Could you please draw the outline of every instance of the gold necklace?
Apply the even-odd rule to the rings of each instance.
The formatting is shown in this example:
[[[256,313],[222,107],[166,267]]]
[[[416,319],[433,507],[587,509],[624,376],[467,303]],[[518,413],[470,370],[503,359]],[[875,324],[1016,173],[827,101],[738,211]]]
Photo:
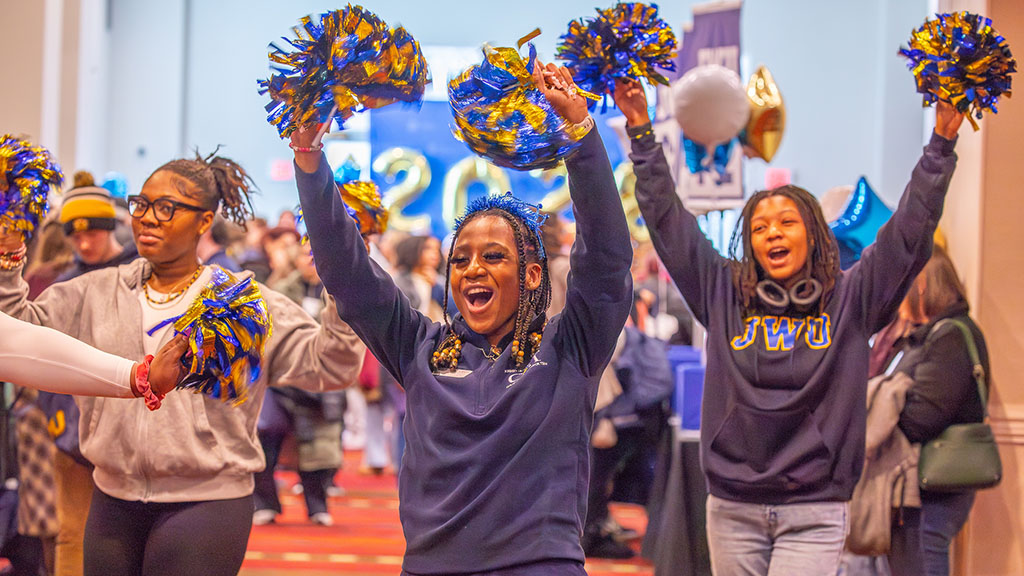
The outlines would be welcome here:
[[[148,302],[155,305],[160,305],[167,304],[175,300],[185,294],[188,290],[195,282],[201,274],[203,267],[199,266],[194,273],[185,286],[179,290],[167,295],[163,300],[156,300],[150,296],[148,287],[149,279],[143,284],[144,296]]]

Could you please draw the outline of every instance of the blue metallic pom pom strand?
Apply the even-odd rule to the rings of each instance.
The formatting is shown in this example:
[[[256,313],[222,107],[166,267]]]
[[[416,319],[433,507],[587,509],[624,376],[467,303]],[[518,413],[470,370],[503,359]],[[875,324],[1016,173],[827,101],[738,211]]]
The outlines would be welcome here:
[[[536,58],[536,50],[531,42],[529,46],[529,58],[525,63],[516,49],[483,47],[484,59],[482,63],[471,67],[449,82],[449,101],[454,119],[453,134],[474,152],[499,166],[520,170],[551,168],[576,151],[586,131],[566,120],[556,112],[533,80],[532,72]]]
[[[992,26],[989,18],[967,12],[938,14],[936,19],[927,21],[913,32],[908,47],[899,49],[899,54],[908,59],[908,67],[914,74],[918,92],[922,94],[925,106],[933,104],[939,99],[948,102],[965,115],[975,129],[979,129],[974,118],[981,119],[985,110],[997,113],[996,104],[999,98],[1011,94],[1011,74],[1016,72],[1016,63],[1006,41]]]
[[[47,149],[10,135],[4,135],[0,143],[0,229],[21,231],[27,240],[49,212],[48,195],[53,188],[59,190],[63,183],[63,172]]]
[[[464,215],[455,222],[454,233],[457,234],[465,222],[474,214],[491,210],[501,210],[510,214],[518,220],[522,222],[524,226],[532,232],[537,242],[540,259],[546,258],[541,233],[541,227],[548,218],[548,214],[542,213],[540,204],[532,204],[516,197],[509,191],[502,195],[495,195],[478,198],[470,202]]]
[[[430,78],[426,62],[417,42],[404,28],[391,29],[376,15],[360,6],[349,5],[343,9],[322,14],[319,18],[306,17],[293,29],[296,39],[282,38],[288,44],[284,48],[271,44],[270,60],[275,73],[269,79],[258,81],[260,95],[269,94],[271,101],[267,105],[268,121],[277,128],[282,138],[288,136],[299,126],[336,120],[340,126],[356,112],[380,107],[396,102],[420,102]]]
[[[614,93],[615,82],[620,79],[647,80],[652,83],[669,84],[668,79],[657,70],[675,71],[676,38],[670,26],[658,16],[657,4],[620,3],[613,7],[597,11],[597,17],[572,21],[557,48],[556,57],[566,62],[565,66],[572,72],[575,81],[580,88],[604,96],[602,100],[602,113],[607,109],[607,97]],[[593,110],[595,103],[591,102],[587,105]]]
[[[190,351],[181,361],[190,374],[177,387],[191,390],[238,406],[250,397],[249,388],[260,377],[265,346],[272,333],[271,317],[257,283],[251,278],[239,279],[218,266],[211,266],[211,282],[204,288],[183,315],[169,319],[151,329],[150,333],[173,321],[175,334],[183,334],[187,337]]]

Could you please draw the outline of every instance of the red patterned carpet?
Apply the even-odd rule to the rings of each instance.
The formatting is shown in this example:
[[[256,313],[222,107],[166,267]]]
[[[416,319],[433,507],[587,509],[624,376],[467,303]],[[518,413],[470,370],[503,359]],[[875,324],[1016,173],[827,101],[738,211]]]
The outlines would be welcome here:
[[[346,457],[346,466],[337,479],[346,492],[343,496],[331,498],[329,508],[335,522],[335,526],[323,527],[311,524],[306,517],[301,495],[283,494],[282,499],[284,511],[275,524],[253,528],[246,557],[240,576],[279,576],[292,575],[311,576],[345,576],[400,575],[404,541],[399,521],[396,483],[394,475],[370,476],[357,474],[360,453],[348,453]],[[633,575],[652,576],[654,570],[644,560],[614,561],[593,559],[587,562],[586,569],[591,576]],[[612,512],[622,525],[642,532],[647,521],[643,509],[633,506],[618,506]],[[291,485],[298,479],[294,473],[278,473]],[[639,541],[633,545],[639,550]]]

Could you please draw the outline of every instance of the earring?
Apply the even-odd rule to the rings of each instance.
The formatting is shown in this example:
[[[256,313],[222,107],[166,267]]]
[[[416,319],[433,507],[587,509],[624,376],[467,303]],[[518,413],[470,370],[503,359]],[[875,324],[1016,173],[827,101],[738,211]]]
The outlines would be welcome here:
[[[813,278],[808,278],[795,283],[789,292],[789,300],[796,306],[799,311],[804,312],[817,303],[823,291],[822,283]]]
[[[783,314],[790,305],[790,296],[782,286],[771,280],[767,279],[759,282],[756,286],[756,292],[759,298],[769,311],[775,314]]]

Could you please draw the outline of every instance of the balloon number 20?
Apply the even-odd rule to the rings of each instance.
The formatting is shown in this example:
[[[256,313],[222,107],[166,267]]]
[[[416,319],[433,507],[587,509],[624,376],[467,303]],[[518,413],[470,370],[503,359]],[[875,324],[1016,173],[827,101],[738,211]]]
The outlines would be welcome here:
[[[429,214],[406,214],[405,210],[428,189],[432,180],[432,173],[426,157],[421,152],[401,147],[392,147],[381,153],[372,163],[373,171],[383,178],[385,185],[391,185],[383,192],[383,202],[390,212],[389,227],[404,232],[423,232],[431,229],[432,220]],[[443,179],[442,216],[448,228],[453,228],[455,219],[466,209],[470,187],[475,184],[483,185],[489,194],[498,194],[510,189],[509,179],[505,171],[476,156],[469,156],[451,166]],[[636,179],[630,162],[624,161],[615,170],[615,177],[631,234],[639,243],[649,239],[649,235],[641,220],[634,193]],[[571,206],[567,173],[563,164],[551,169],[530,171],[530,175],[547,185],[560,178],[559,186],[547,193],[541,202],[545,212],[562,213]]]

